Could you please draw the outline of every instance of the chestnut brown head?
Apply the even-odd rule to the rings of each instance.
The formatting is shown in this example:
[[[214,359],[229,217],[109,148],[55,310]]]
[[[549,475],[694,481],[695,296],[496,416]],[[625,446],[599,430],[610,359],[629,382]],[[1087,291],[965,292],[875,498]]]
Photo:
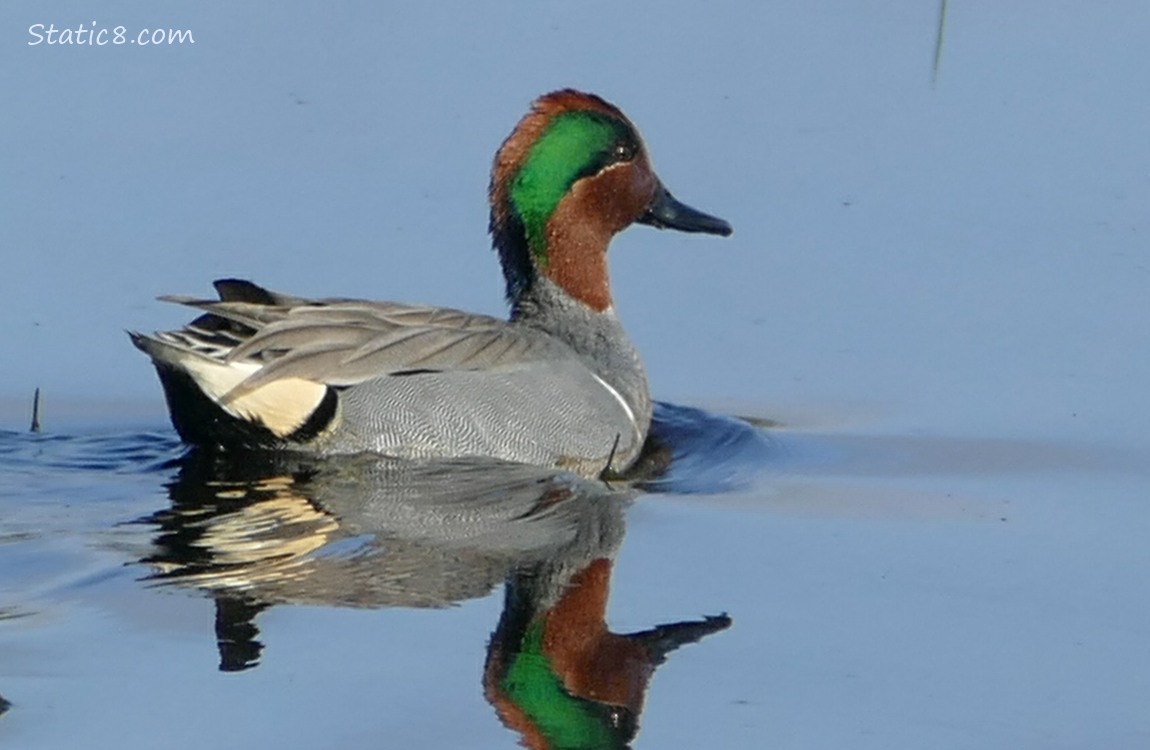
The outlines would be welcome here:
[[[605,255],[611,236],[635,222],[683,231],[730,235],[730,224],[678,202],[663,186],[653,170],[638,131],[620,110],[597,96],[567,89],[541,96],[503,144],[495,157],[490,188],[491,214],[490,229],[501,256],[509,300],[514,304],[531,289],[537,275],[542,273],[572,297],[600,312],[611,305]]]

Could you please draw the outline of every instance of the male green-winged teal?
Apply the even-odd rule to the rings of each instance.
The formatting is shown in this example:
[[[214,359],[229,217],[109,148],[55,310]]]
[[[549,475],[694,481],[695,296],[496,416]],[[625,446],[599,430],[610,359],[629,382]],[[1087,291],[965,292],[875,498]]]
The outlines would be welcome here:
[[[540,96],[497,151],[490,184],[490,231],[502,264],[511,311],[509,321],[437,307],[342,299],[302,299],[269,291],[244,280],[215,281],[220,300],[162,297],[205,312],[182,329],[150,335],[131,333],[133,343],[151,357],[162,382],[174,426],[186,442],[217,447],[295,449],[324,455],[368,451],[404,457],[484,456],[568,469],[587,475],[627,468],[637,457],[649,430],[652,408],[645,371],[613,308],[605,256],[612,236],[634,222],[683,231],[730,235],[728,223],[677,202],[654,174],[638,131],[619,109],[596,96],[567,89]]]

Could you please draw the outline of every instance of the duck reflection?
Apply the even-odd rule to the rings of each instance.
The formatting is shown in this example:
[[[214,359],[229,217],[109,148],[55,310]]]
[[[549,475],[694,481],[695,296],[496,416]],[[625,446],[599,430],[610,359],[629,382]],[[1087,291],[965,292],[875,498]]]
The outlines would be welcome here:
[[[624,748],[634,738],[648,683],[656,668],[675,649],[730,626],[731,620],[725,615],[662,625],[640,632],[624,635],[610,632],[604,621],[612,563],[610,557],[595,557],[579,568],[557,558],[511,574],[507,585],[504,611],[490,645],[484,676],[485,694],[506,726],[520,733],[527,748]]]
[[[483,689],[502,721],[530,747],[623,747],[635,733],[650,676],[672,650],[731,625],[726,615],[669,624],[626,635],[609,632],[604,621],[612,564],[624,537],[624,510],[635,492],[561,472],[488,460],[417,462],[365,456],[323,461],[202,454],[188,455],[169,489],[171,507],[142,520],[157,526],[152,553],[143,560],[153,571],[149,580],[193,586],[210,593],[216,602],[215,630],[222,671],[239,671],[257,666],[263,648],[255,621],[261,611],[276,604],[299,603],[357,607],[441,607],[487,594],[505,583],[505,606],[488,649]]]

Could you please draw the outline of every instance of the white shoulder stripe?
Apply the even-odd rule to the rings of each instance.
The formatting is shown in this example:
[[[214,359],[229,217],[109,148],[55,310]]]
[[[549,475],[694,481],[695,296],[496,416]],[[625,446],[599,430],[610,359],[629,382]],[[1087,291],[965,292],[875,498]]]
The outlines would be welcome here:
[[[599,382],[608,392],[612,394],[622,407],[633,425],[638,429],[637,421],[634,412],[628,403],[618,391],[604,380],[594,373],[591,373],[595,380]]]

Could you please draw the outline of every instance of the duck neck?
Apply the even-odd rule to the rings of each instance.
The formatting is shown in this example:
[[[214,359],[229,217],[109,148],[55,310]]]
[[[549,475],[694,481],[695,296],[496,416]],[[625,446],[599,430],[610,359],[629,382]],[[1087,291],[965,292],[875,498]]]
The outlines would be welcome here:
[[[544,247],[535,251],[514,211],[493,211],[491,226],[495,247],[499,253],[506,281],[511,322],[541,330],[568,345],[596,375],[616,389],[627,401],[641,424],[649,423],[651,407],[646,375],[638,353],[625,332],[612,304],[606,268],[606,248],[613,232],[592,221],[575,221],[565,215],[553,216],[547,223]]]
[[[637,421],[645,431],[651,416],[651,403],[645,370],[638,352],[627,335],[612,306],[598,312],[573,298],[546,275],[539,274],[528,289],[512,303],[512,322],[541,330],[568,345],[592,372],[622,395],[634,412]]]
[[[590,330],[613,329],[618,328],[621,336],[622,330],[613,307],[609,304],[602,309],[593,308],[571,294],[547,274],[538,271],[527,287],[511,300],[511,320],[539,328],[566,340],[566,331],[571,328]]]
[[[507,287],[507,297],[512,307],[511,314],[512,320],[527,316],[538,303],[552,303],[548,289],[537,289],[539,280],[548,279],[566,297],[597,313],[608,312],[612,307],[606,255],[612,232],[596,222],[581,220],[573,214],[576,202],[564,201],[537,236],[531,236],[510,211],[506,212],[507,220],[499,222],[493,215],[492,228],[495,249],[499,252]]]

